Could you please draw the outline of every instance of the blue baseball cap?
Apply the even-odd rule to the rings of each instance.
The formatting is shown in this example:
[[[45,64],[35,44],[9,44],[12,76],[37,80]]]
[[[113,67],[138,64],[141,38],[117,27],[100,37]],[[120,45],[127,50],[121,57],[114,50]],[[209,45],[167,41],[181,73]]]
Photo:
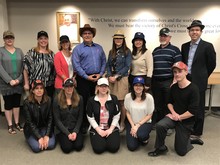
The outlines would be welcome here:
[[[133,85],[134,85],[138,83],[139,83],[143,85],[145,85],[145,82],[143,77],[135,77],[133,81]]]

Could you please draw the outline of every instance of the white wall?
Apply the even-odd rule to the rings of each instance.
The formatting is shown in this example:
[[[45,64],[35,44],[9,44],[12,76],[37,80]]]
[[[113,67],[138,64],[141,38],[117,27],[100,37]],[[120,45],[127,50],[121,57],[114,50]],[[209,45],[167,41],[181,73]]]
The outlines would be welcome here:
[[[1,34],[6,30],[8,29],[8,20],[7,9],[6,0],[0,0],[0,34]],[[3,44],[3,40],[1,38],[0,43],[1,46]]]
[[[135,32],[141,31],[145,34],[148,48],[152,51],[155,47],[159,45],[158,38],[158,32],[163,26],[168,26],[174,31],[172,39],[172,43],[180,48],[182,43],[189,41],[189,39],[186,28],[190,24],[193,19],[201,19],[206,26],[203,33],[202,38],[214,44],[217,54],[217,66],[216,71],[220,71],[219,57],[220,53],[220,19],[217,18],[220,14],[220,2],[203,2],[205,1],[197,2],[186,2],[170,3],[162,1],[160,2],[143,2],[145,1],[137,2],[114,3],[102,2],[87,2],[61,1],[57,0],[49,1],[40,1],[35,0],[29,1],[24,1],[8,0],[8,12],[9,28],[16,34],[16,46],[22,48],[24,52],[36,45],[36,36],[38,31],[43,30],[48,31],[50,38],[50,47],[55,53],[57,50],[57,37],[56,12],[80,12],[80,24],[81,28],[86,22],[97,29],[97,35],[94,40],[96,42],[101,44],[107,54],[112,45],[112,36],[117,29],[121,29],[125,32],[127,44],[131,49],[131,41]],[[217,94],[220,90],[216,85],[213,100],[213,105],[220,105]],[[114,26],[124,26],[119,28]],[[134,22],[131,22],[135,19],[138,19]],[[110,24],[115,27],[109,27]],[[153,21],[159,21],[157,22],[151,22]]]

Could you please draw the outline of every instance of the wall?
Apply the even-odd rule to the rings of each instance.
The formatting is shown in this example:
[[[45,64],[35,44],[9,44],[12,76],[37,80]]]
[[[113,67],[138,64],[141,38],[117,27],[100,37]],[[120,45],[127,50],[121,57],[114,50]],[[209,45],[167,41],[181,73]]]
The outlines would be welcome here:
[[[201,19],[206,26],[203,33],[202,38],[211,42],[214,44],[217,54],[217,66],[216,71],[220,71],[219,57],[220,51],[220,19],[216,19],[220,14],[220,2],[216,1],[208,2],[209,1],[194,2],[186,1],[182,2],[178,0],[178,3],[172,3],[172,1],[165,1],[159,0],[146,2],[141,0],[134,2],[128,0],[123,3],[96,1],[69,1],[47,0],[43,1],[31,0],[33,1],[22,0],[18,1],[14,0],[7,0],[9,27],[16,35],[16,46],[22,48],[24,52],[36,45],[36,36],[38,31],[43,30],[48,31],[50,38],[50,47],[55,53],[57,50],[57,37],[56,12],[80,12],[80,24],[81,28],[85,23],[89,23],[92,26],[97,28],[97,35],[94,40],[96,42],[101,44],[107,55],[112,43],[112,36],[117,29],[122,29],[125,33],[128,46],[131,48],[131,41],[135,32],[141,31],[146,35],[147,46],[149,50],[153,51],[154,48],[159,45],[158,38],[158,31],[163,27],[169,27],[173,32],[172,43],[180,48],[182,43],[189,41],[189,39],[186,28],[190,24],[193,19]],[[217,99],[217,96],[214,95],[213,101],[215,106],[220,104]],[[215,86],[215,90],[220,91],[219,87]]]

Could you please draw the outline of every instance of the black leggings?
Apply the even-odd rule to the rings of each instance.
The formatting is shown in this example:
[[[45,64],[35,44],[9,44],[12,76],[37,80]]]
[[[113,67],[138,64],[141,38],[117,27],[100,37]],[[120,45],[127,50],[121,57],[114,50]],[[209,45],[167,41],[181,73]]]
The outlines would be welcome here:
[[[79,133],[78,132],[77,137],[75,141],[70,141],[67,135],[63,134],[64,133],[60,133],[58,134],[57,135],[58,140],[60,144],[60,146],[61,148],[64,153],[69,153],[74,150],[79,151],[83,148],[83,137],[81,133]]]

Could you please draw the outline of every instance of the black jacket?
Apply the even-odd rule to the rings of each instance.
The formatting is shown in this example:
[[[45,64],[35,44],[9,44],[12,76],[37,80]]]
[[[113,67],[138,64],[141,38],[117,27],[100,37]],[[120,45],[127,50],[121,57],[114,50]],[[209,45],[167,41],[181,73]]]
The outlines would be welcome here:
[[[198,86],[200,91],[202,91],[206,90],[207,86],[208,78],[215,68],[216,66],[216,53],[212,44],[201,39],[196,50],[195,55],[193,60],[191,74],[193,84],[194,83]],[[187,64],[188,66],[188,56],[190,48],[190,42],[186,42],[188,43],[183,44],[181,50],[181,51],[183,62]]]
[[[73,132],[78,133],[80,129],[83,119],[83,100],[81,96],[80,97],[79,105],[77,107],[73,108],[71,107],[70,109],[66,108],[64,109],[60,107],[58,103],[57,98],[54,100],[53,107],[53,112],[55,124],[57,129],[58,129],[59,133],[60,131],[68,136],[69,134]],[[72,132],[69,132],[70,131]]]
[[[42,137],[39,132],[39,129],[42,128],[46,128],[46,132],[45,136],[51,136],[51,135],[53,131],[53,122],[52,111],[52,107],[50,97],[49,100],[47,102],[40,104],[39,105],[36,101],[35,103],[31,102],[26,99],[24,102],[23,107],[24,108],[25,120],[24,133],[26,138],[27,138],[31,135],[33,135],[36,139],[40,139]],[[40,124],[40,114],[42,114],[41,118],[42,120]]]
[[[87,105],[86,111],[88,116],[90,117],[94,117],[98,125],[99,125],[100,119],[100,102],[95,100],[95,96],[92,97],[88,100]],[[106,108],[109,112],[109,116],[108,125],[111,125],[113,118],[113,117],[119,113],[120,113],[119,107],[118,104],[118,100],[116,96],[112,95],[110,95],[112,99],[111,100],[107,100],[105,104]]]

